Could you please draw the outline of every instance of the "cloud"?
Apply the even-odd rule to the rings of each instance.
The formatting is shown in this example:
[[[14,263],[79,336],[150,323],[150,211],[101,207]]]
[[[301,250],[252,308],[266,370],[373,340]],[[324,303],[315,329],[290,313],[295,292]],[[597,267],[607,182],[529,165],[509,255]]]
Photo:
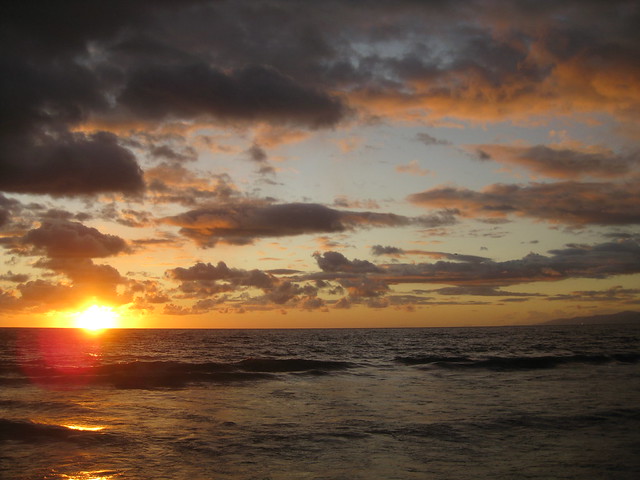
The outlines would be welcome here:
[[[442,283],[457,286],[482,285],[495,287],[543,281],[556,281],[571,278],[607,278],[611,276],[640,273],[640,244],[633,241],[623,241],[593,245],[570,245],[563,249],[551,250],[549,256],[531,253],[521,259],[498,262],[493,261],[471,262],[460,262],[440,261],[433,263],[407,264],[389,264],[384,266],[385,273],[383,277],[389,284],[398,283]]]
[[[255,143],[246,151],[246,153],[249,159],[254,162],[260,166],[258,173],[263,174],[271,174],[275,172],[274,168],[268,163],[268,156],[265,150],[261,146]]]
[[[7,209],[0,208],[0,227],[1,227],[8,223],[10,217],[10,213]]]
[[[217,266],[215,266],[210,263],[204,263],[200,262],[189,268],[178,267],[170,270],[167,273],[171,278],[182,281],[190,281],[211,280],[215,281],[220,280],[225,280],[236,279],[242,276],[243,272],[236,270],[232,270],[223,262],[219,262]]]
[[[416,134],[415,139],[420,142],[427,146],[440,145],[451,145],[450,141],[438,139],[429,134],[425,132],[420,132]]]
[[[344,278],[340,280],[341,285],[347,290],[350,299],[353,301],[364,298],[369,299],[380,297],[387,293],[390,289],[387,283],[382,279],[363,276],[362,277],[352,278]]]
[[[129,247],[123,239],[115,235],[103,234],[94,228],[85,226],[77,222],[61,221],[45,221],[41,226],[26,233],[22,239],[23,243],[33,247],[35,254],[42,253],[52,258],[90,258],[111,256],[129,252]]]
[[[386,255],[396,257],[407,255],[418,255],[431,257],[431,258],[452,260],[462,262],[469,262],[473,263],[491,261],[488,258],[479,256],[464,254],[451,253],[435,251],[417,250],[406,250],[391,246],[374,245],[371,249],[372,254],[376,256]]]
[[[640,49],[640,41],[632,25],[637,19],[637,9],[628,7],[629,3],[615,2],[617,7],[592,2],[587,5],[567,1],[548,4],[536,9],[518,3],[497,9],[493,3],[468,2],[463,9],[457,2],[435,14],[430,8],[416,9],[411,14],[424,20],[411,26],[408,11],[397,13],[394,25],[399,29],[403,27],[404,39],[413,34],[418,40],[401,54],[393,56],[371,55],[370,62],[361,62],[362,67],[380,74],[361,88],[354,88],[349,97],[352,103],[370,109],[380,115],[384,113],[407,119],[417,118],[416,110],[421,109],[433,118],[454,118],[483,121],[498,121],[505,118],[524,119],[552,114],[573,115],[579,112],[605,112],[628,124],[636,120],[640,99],[636,86],[640,77],[640,69],[635,61]],[[418,31],[417,24],[430,26],[428,36]],[[384,83],[385,76],[396,81]]]
[[[450,145],[434,127],[536,126],[537,135],[547,128],[567,128],[567,137],[600,138],[607,133],[637,135],[640,116],[638,5],[629,1],[507,2],[498,9],[493,1],[416,2],[412,0],[353,2],[158,0],[95,2],[37,2],[26,0],[7,4],[0,21],[0,191],[19,194],[23,204],[0,195],[0,244],[17,257],[4,260],[17,274],[0,275],[13,290],[0,292],[0,303],[33,309],[75,300],[92,291],[121,301],[133,294],[140,309],[164,303],[169,313],[199,313],[227,306],[266,309],[278,305],[310,309],[339,308],[357,304],[379,308],[439,302],[391,291],[396,284],[438,284],[431,295],[503,297],[509,302],[529,298],[505,293],[499,287],[529,282],[637,273],[637,235],[601,245],[577,245],[503,262],[472,255],[375,245],[368,258],[350,259],[335,250],[316,254],[317,272],[306,273],[309,260],[262,252],[272,270],[245,270],[204,262],[168,270],[163,282],[175,282],[171,291],[126,279],[111,265],[97,265],[95,260],[143,249],[194,241],[203,248],[223,243],[246,246],[260,239],[313,235],[308,241],[353,248],[358,237],[346,234],[376,227],[400,229],[407,243],[419,236],[449,236],[461,216],[497,225],[518,216],[570,226],[639,224],[638,149],[623,149],[623,138],[615,136],[613,149],[570,145],[480,144],[468,146],[482,159],[525,170],[550,182],[489,185],[486,189],[441,186],[408,196],[410,202],[433,209],[418,218],[379,210],[385,192],[375,192],[377,201],[337,196],[334,205],[315,203],[305,183],[277,198],[280,185],[266,185],[268,178],[230,179],[227,162],[248,157],[260,174],[274,173],[270,157],[288,159],[286,171],[304,173],[312,160],[304,150],[341,138],[345,153],[371,142],[361,135],[374,135],[392,149],[399,129],[410,128],[404,139],[417,147]],[[165,229],[180,232],[180,238],[144,233],[131,242],[83,225],[87,220],[113,222],[118,232],[155,226],[160,215]],[[410,157],[393,162],[397,172],[419,175],[430,173]],[[466,232],[468,238],[508,234],[487,226]],[[92,196],[114,193],[111,206],[88,206]],[[607,298],[607,294],[579,291],[572,298]],[[32,281],[31,268],[42,268],[48,281]],[[636,293],[619,291],[613,297],[630,299]],[[339,181],[328,201],[346,187]],[[574,122],[592,122],[588,133]],[[487,130],[473,128],[473,135],[487,136]],[[356,188],[365,179],[353,171]],[[44,256],[35,262],[18,254]]]
[[[20,308],[18,303],[18,299],[10,292],[5,291],[0,287],[0,311],[6,311]]]
[[[413,218],[387,213],[344,211],[336,210],[319,204],[305,203],[297,203],[264,205],[245,203],[237,204],[193,210],[174,216],[162,219],[165,223],[182,227],[180,232],[203,247],[211,247],[219,241],[239,245],[250,244],[256,239],[267,237],[276,237],[320,233],[337,233],[357,228],[376,227],[399,227],[411,225],[417,225],[430,228],[456,222],[452,212],[439,212],[432,215]]]
[[[369,261],[356,259],[351,261],[339,252],[329,251],[321,254],[317,252],[313,255],[322,271],[329,272],[369,273],[380,272],[381,270]]]
[[[52,284],[43,289],[45,293],[50,290],[60,290],[64,292],[66,297],[72,302],[71,306],[79,304],[89,299],[96,301],[103,301],[114,304],[122,304],[132,301],[131,292],[126,291],[121,295],[116,288],[120,285],[128,285],[129,281],[124,277],[112,266],[95,264],[91,259],[75,257],[42,259],[35,263],[35,267],[48,269],[58,274],[64,275],[71,280],[71,284],[61,283],[56,286]],[[44,307],[53,301],[46,294],[44,298],[37,301]],[[24,284],[18,287],[22,293],[21,301],[27,300],[29,293],[25,296]],[[36,296],[39,289],[34,289],[33,284],[26,290]],[[63,308],[56,304],[55,308]],[[30,299],[35,301],[35,297]]]
[[[624,183],[588,182],[574,182],[569,181],[553,183],[532,183],[526,186],[513,184],[494,184],[479,192],[464,188],[448,187],[440,187],[410,195],[407,199],[413,203],[434,208],[457,208],[462,215],[481,217],[505,217],[509,215],[515,215],[540,219],[555,223],[563,223],[573,225],[597,224],[602,225],[615,225],[636,224],[640,222],[640,214],[636,208],[640,201],[640,183],[633,181]]]
[[[564,301],[589,302],[618,302],[631,304],[640,303],[640,289],[626,288],[619,285],[605,290],[575,291],[568,294],[557,294],[549,297],[548,300],[553,301]]]
[[[491,159],[504,164],[525,167],[534,173],[553,178],[570,179],[585,176],[601,178],[609,178],[622,177],[636,170],[640,164],[640,155],[636,154],[626,155],[617,155],[610,151],[600,151],[594,152],[538,145],[530,147],[523,147],[496,145],[479,145],[471,147],[477,150],[484,160]]]
[[[130,302],[131,297],[119,295],[112,284],[104,284],[89,282],[76,285],[70,285],[38,279],[17,285],[20,296],[16,297],[12,307],[24,311],[47,312],[54,310],[63,311],[78,308],[85,304],[89,297],[99,302],[104,302],[114,305],[118,305]]]
[[[377,201],[369,199],[365,200],[358,200],[350,198],[345,195],[339,195],[334,198],[333,206],[341,208],[372,209],[379,209],[380,207]]]
[[[563,1],[534,8],[519,3],[498,8],[491,2],[460,2],[370,1],[365,9],[349,2],[293,3],[283,0],[268,2],[161,1],[113,2],[111,7],[98,6],[85,13],[75,1],[53,7],[12,6],[4,16],[3,43],[6,55],[23,69],[37,72],[20,83],[15,103],[30,99],[25,112],[43,111],[48,101],[70,115],[88,114],[158,122],[170,117],[190,119],[204,115],[223,121],[245,121],[303,125],[308,128],[332,127],[342,120],[353,105],[374,116],[394,115],[414,119],[424,116],[492,120],[541,114],[603,111],[629,119],[636,118],[640,99],[635,85],[640,75],[636,60],[640,46],[635,28],[636,10],[623,0],[603,4]],[[433,137],[426,133],[422,140],[433,145]],[[68,88],[60,80],[62,71],[69,82]]]
[[[79,257],[63,257],[61,258],[53,258],[36,262],[34,266],[41,268],[46,268],[65,275],[74,282],[75,285],[82,284],[96,284],[113,285],[126,283],[126,279],[120,275],[118,271],[113,267],[109,265],[95,265],[91,259]]]
[[[4,226],[9,224],[13,213],[18,211],[22,208],[21,204],[17,200],[11,199],[6,197],[0,193],[0,229]]]
[[[442,295],[458,296],[460,295],[483,296],[517,297],[529,297],[542,296],[541,294],[533,293],[524,293],[504,291],[492,286],[480,285],[468,285],[466,286],[457,286],[440,288],[432,291]]]
[[[178,152],[173,148],[168,145],[152,146],[150,150],[150,155],[155,158],[162,158],[174,162],[180,162],[193,161],[197,159],[197,154],[193,147],[187,147],[184,152]]]
[[[397,256],[405,254],[405,250],[397,247],[390,246],[374,245],[371,250],[373,255],[377,256],[384,255]]]
[[[404,165],[400,165],[396,166],[396,171],[399,173],[406,173],[419,176],[425,176],[433,172],[427,169],[422,169],[418,164],[417,160],[411,160],[408,164]]]
[[[332,278],[340,280],[345,287],[352,287],[364,278],[382,285],[389,285],[405,283],[447,284],[455,287],[435,291],[447,294],[469,294],[489,296],[499,295],[506,296],[524,296],[528,294],[516,294],[501,292],[496,288],[506,286],[527,283],[565,280],[569,278],[608,278],[614,276],[640,273],[640,243],[630,240],[591,245],[567,245],[564,249],[551,250],[548,256],[531,253],[518,260],[495,261],[482,257],[434,252],[444,259],[431,263],[404,263],[372,264],[367,261],[349,260],[337,252],[325,252],[322,256],[315,254],[316,261],[324,272],[333,273]],[[381,249],[387,251],[389,247]]]
[[[191,296],[206,297],[220,293],[248,287],[258,288],[266,291],[270,291],[281,284],[274,275],[256,269],[252,270],[231,269],[223,261],[214,266],[210,263],[199,262],[188,268],[179,267],[166,271],[167,277],[180,282],[182,291]]]
[[[0,190],[19,193],[49,194],[55,196],[68,196],[115,192],[134,194],[140,193],[144,187],[142,172],[132,152],[118,145],[116,136],[105,132],[100,132],[92,135],[86,135],[79,133],[54,136],[48,135],[27,138],[20,140],[0,138],[0,151],[2,155],[0,167],[3,173],[0,177]]]
[[[345,117],[348,108],[336,97],[332,97],[314,88],[302,85],[274,68],[261,65],[250,65],[227,72],[202,63],[188,65],[152,66],[135,71],[128,80],[126,87],[119,97],[120,103],[142,118],[157,121],[173,117],[189,119],[205,115],[227,122],[242,121],[263,121],[286,125],[304,125],[312,129],[333,126]]]
[[[10,269],[6,274],[0,275],[0,280],[18,283],[22,283],[28,281],[29,277],[29,275],[25,274],[14,274]]]
[[[265,299],[277,305],[283,305],[291,301],[295,301],[299,296],[304,293],[304,289],[297,284],[289,281],[284,281],[276,286],[268,292]]]
[[[301,309],[310,311],[315,310],[326,309],[326,302],[322,298],[315,296],[306,296],[299,301],[298,307]]]
[[[64,310],[78,303],[79,300],[77,292],[70,286],[59,284],[39,279],[27,282],[18,286],[20,296],[17,300],[20,309],[28,308],[46,311],[50,309]]]
[[[238,189],[228,174],[212,174],[205,176],[200,176],[180,165],[164,163],[146,170],[145,177],[148,184],[147,195],[152,202],[159,203],[176,203],[188,206],[211,200],[229,201],[239,195]]]
[[[303,309],[321,309],[325,307],[325,300],[317,297],[319,287],[311,284],[303,277],[293,280],[277,278],[274,274],[257,269],[249,270],[230,268],[223,262],[213,265],[209,263],[199,262],[188,268],[180,267],[168,270],[166,276],[179,282],[183,299],[214,299],[216,305],[225,302],[229,304],[235,303],[247,306],[260,306],[260,308],[270,308],[276,306],[297,306]],[[251,292],[257,289],[262,291],[261,295],[251,296]],[[287,275],[296,272],[286,271]]]

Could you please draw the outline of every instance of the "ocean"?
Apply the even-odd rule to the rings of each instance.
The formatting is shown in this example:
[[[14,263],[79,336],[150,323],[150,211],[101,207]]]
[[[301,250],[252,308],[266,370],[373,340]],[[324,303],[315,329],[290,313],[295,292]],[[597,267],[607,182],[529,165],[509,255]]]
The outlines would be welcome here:
[[[94,336],[74,329],[0,329],[0,478],[10,480],[64,480],[357,479],[640,479],[640,326],[584,326],[469,327],[465,328],[268,330],[159,330],[113,329]]]

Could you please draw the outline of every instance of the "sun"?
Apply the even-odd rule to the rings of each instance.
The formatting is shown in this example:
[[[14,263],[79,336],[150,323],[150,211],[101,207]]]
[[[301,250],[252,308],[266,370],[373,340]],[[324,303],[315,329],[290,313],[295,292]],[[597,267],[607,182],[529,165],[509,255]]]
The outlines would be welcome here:
[[[116,327],[118,323],[119,314],[110,307],[97,305],[94,304],[83,311],[75,314],[75,327],[91,331],[96,332],[103,330]]]

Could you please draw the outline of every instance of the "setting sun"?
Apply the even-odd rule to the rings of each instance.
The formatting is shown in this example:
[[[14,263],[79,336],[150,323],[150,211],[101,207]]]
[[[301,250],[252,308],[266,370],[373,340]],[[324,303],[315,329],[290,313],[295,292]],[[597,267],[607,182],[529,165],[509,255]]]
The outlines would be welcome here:
[[[83,311],[76,314],[75,325],[78,328],[82,328],[86,330],[97,331],[116,327],[120,315],[110,307],[106,306],[92,305]]]

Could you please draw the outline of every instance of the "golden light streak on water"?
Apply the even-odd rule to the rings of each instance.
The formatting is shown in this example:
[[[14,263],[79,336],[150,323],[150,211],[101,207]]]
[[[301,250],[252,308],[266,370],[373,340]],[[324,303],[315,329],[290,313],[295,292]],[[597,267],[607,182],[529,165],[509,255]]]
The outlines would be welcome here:
[[[110,480],[115,479],[120,474],[111,470],[100,470],[91,472],[87,471],[83,471],[73,475],[62,475],[61,479],[70,480]]]
[[[74,430],[83,431],[93,431],[93,432],[102,430],[106,427],[100,426],[87,426],[71,424],[66,424],[68,425],[62,425],[66,428]]]

